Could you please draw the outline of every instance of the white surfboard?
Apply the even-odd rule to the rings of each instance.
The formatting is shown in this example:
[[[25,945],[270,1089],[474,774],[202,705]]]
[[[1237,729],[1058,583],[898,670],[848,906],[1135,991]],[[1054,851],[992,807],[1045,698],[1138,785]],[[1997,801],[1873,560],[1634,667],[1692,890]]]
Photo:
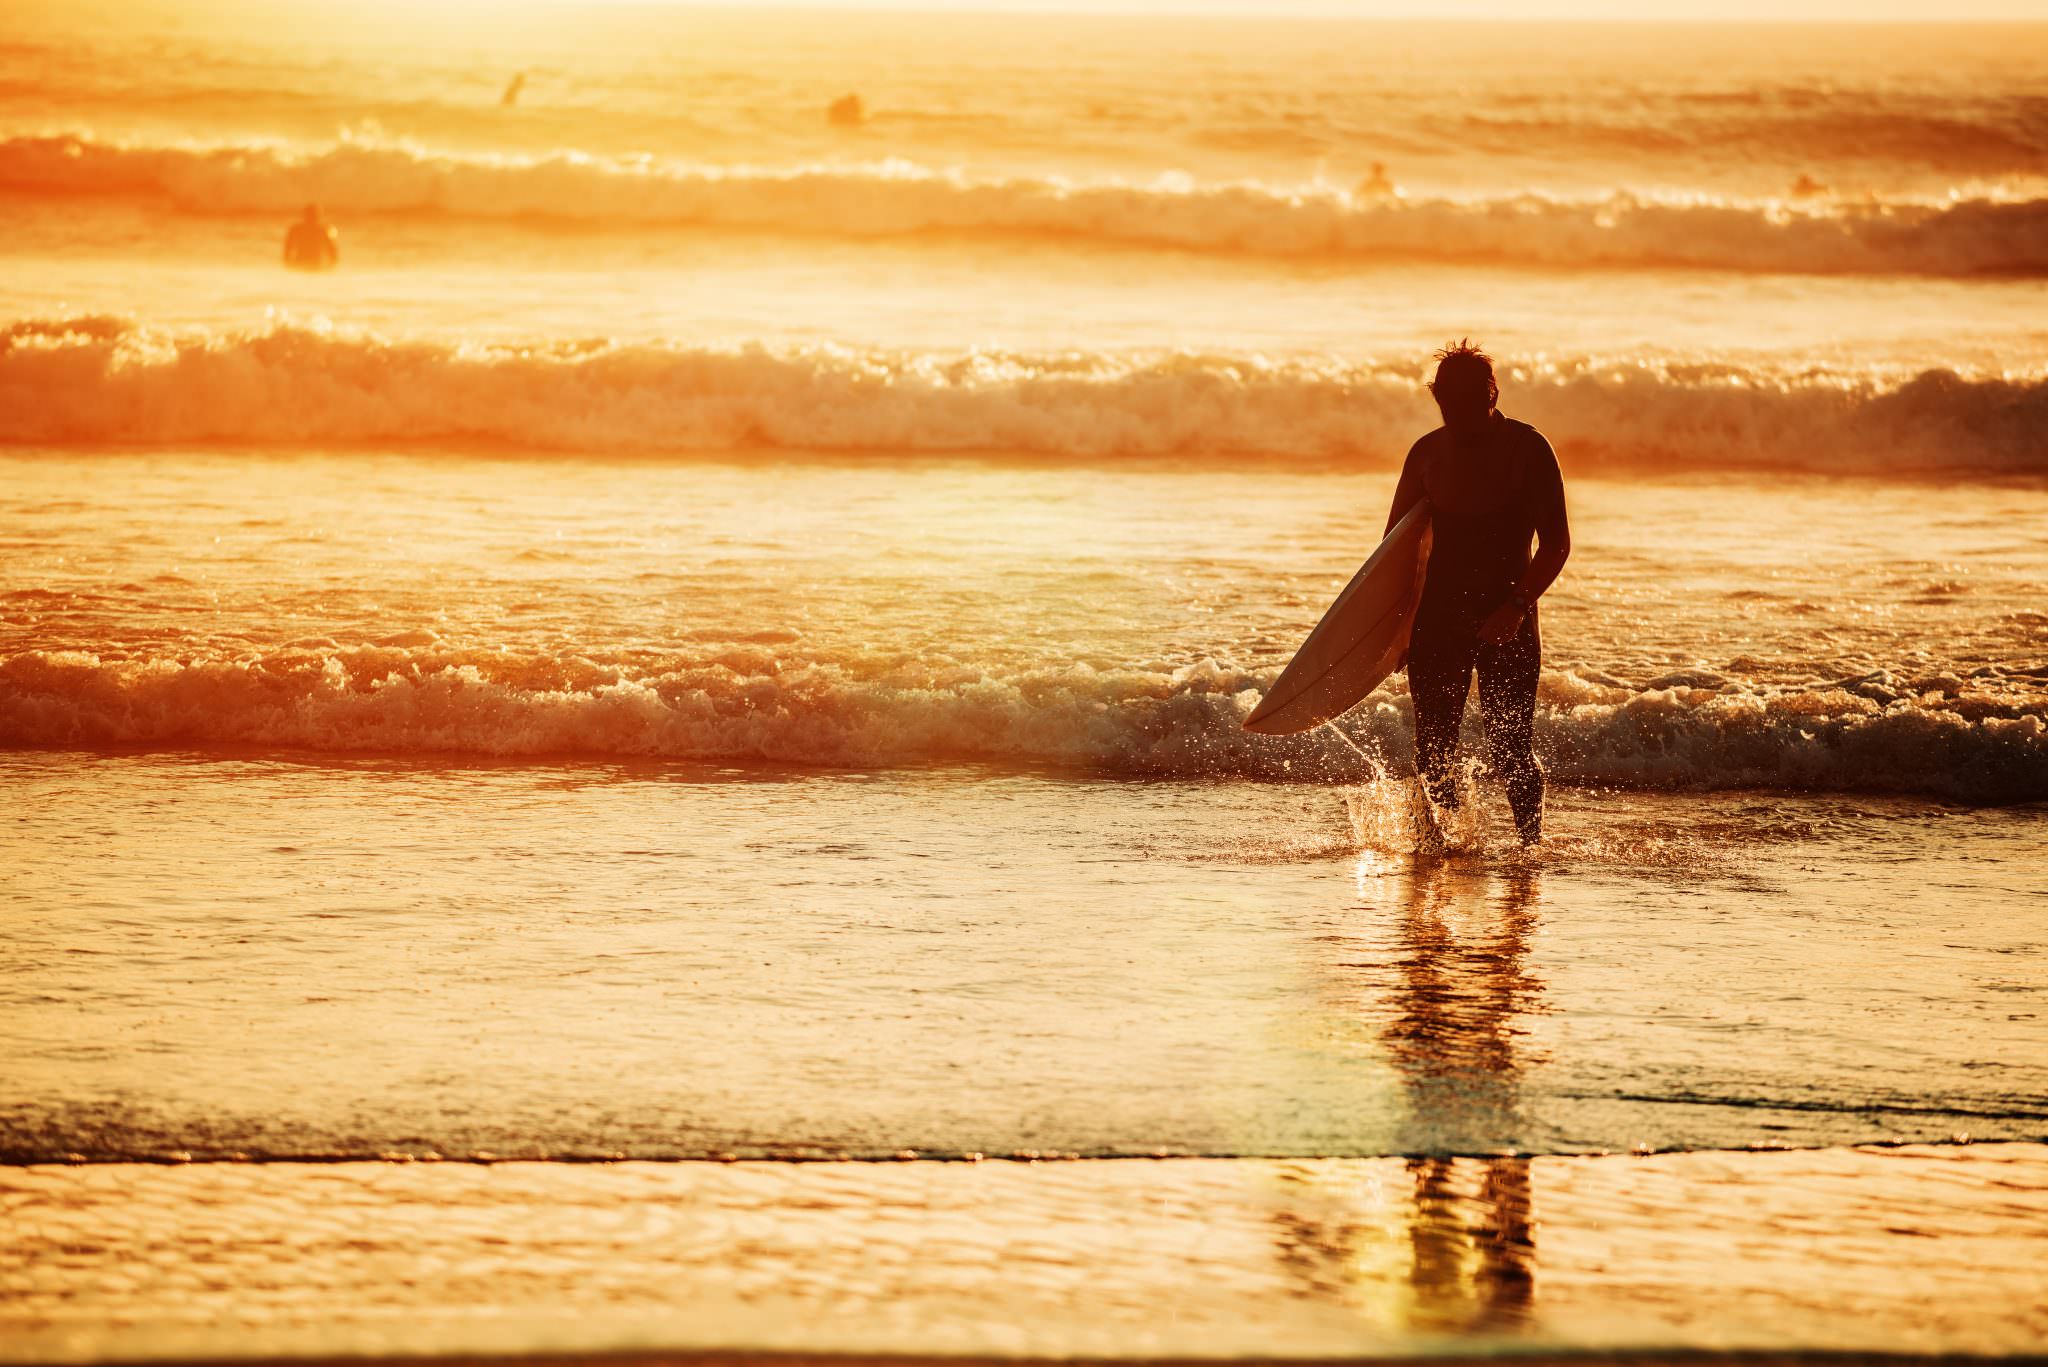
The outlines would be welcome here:
[[[1431,541],[1431,523],[1427,503],[1420,503],[1400,520],[1349,582],[1243,725],[1245,730],[1274,735],[1304,731],[1342,714],[1364,698],[1404,661],[1414,614],[1420,600]]]

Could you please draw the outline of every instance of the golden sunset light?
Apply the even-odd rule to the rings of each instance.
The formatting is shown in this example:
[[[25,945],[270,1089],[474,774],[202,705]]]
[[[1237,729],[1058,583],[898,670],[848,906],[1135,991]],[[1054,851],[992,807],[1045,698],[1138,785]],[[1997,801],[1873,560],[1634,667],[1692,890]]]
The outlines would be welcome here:
[[[933,1367],[1527,1363],[1558,1367],[2020,1367],[2048,1347],[2048,233],[2048,8],[2036,0],[949,0],[684,3],[680,0],[11,0],[0,14],[0,850],[0,1367]]]

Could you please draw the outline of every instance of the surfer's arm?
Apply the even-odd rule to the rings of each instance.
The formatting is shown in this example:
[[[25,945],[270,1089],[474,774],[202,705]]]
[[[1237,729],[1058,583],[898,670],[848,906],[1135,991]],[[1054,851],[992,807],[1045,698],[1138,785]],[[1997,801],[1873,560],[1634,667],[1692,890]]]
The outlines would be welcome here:
[[[1518,581],[1511,597],[1519,598],[1525,606],[1532,606],[1559,576],[1570,554],[1571,542],[1568,515],[1561,474],[1554,451],[1543,440],[1541,462],[1543,490],[1542,502],[1536,523],[1537,548],[1528,568]]]
[[[1502,604],[1479,626],[1480,639],[1494,645],[1504,644],[1515,636],[1529,611],[1560,574],[1570,554],[1570,530],[1561,476],[1554,452],[1545,441],[1539,459],[1539,507],[1536,523],[1537,550]]]
[[[1406,457],[1393,499],[1383,536],[1392,529],[1405,514],[1424,498],[1423,462],[1419,454],[1422,444],[1419,440]]]

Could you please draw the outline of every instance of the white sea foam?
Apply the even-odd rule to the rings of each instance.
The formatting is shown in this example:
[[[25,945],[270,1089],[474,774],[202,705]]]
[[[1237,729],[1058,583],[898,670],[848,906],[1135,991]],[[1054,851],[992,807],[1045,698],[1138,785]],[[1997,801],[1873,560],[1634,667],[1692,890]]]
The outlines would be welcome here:
[[[257,746],[400,754],[630,756],[870,767],[952,762],[1015,766],[1073,766],[1121,774],[1352,783],[1369,771],[1360,748],[1395,774],[1408,770],[1413,720],[1398,683],[1343,721],[1345,736],[1258,737],[1240,726],[1271,677],[1206,659],[1172,671],[1058,666],[1012,674],[959,668],[864,677],[839,663],[770,648],[675,658],[652,667],[431,645],[272,651],[243,657],[104,659],[80,652],[22,652],[0,660],[0,744],[15,746]],[[1981,802],[2048,799],[2048,703],[2035,692],[1957,686],[1884,701],[1841,687],[1779,688],[1603,683],[1555,670],[1544,677],[1537,723],[1538,746],[1556,782],[1703,789],[1763,786],[1831,791],[1920,792]]]
[[[278,324],[250,331],[174,330],[94,316],[25,320],[0,330],[0,443],[15,445],[184,444],[465,446],[586,452],[959,452],[1090,461],[1141,458],[1390,466],[1431,419],[1414,364],[1193,353],[913,353],[845,348],[696,347],[572,338],[525,346],[428,339],[395,340],[317,325]],[[1940,369],[1912,375],[1578,358],[1505,363],[1513,409],[1576,461],[1861,472],[2039,472],[2048,467],[2048,376],[1966,377]]]
[[[1380,257],[1495,261],[1547,265],[1668,265],[1760,272],[1961,276],[2048,272],[2048,200],[1983,196],[1945,200],[1796,202],[1614,194],[1604,198],[1567,198],[1532,192],[1477,199],[1368,197],[1328,184],[1204,183],[1177,174],[1145,179],[993,178],[903,161],[775,167],[705,165],[567,152],[536,156],[459,154],[403,144],[346,140],[312,152],[275,145],[131,144],[74,134],[0,139],[0,193],[133,199],[199,215],[289,215],[311,200],[344,217],[406,215],[545,221],[639,231],[651,225],[756,229],[865,238],[937,233],[998,234],[1200,252],[1285,257]]]

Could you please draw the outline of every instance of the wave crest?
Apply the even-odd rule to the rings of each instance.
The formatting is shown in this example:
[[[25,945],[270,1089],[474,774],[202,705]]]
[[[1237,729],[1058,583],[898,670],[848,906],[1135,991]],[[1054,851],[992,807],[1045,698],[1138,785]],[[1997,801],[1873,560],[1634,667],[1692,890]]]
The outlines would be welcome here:
[[[528,346],[385,338],[318,325],[277,324],[249,331],[168,330],[107,316],[24,320],[0,330],[0,445],[218,444],[455,447],[607,453],[674,452],[976,453],[1078,460],[1148,458],[1390,466],[1434,420],[1413,365],[1188,353],[910,353],[829,346],[780,350],[567,340]],[[1512,413],[1541,427],[1566,455],[1591,464],[1684,461],[1695,466],[1866,472],[2041,472],[2048,459],[2038,435],[2048,424],[2048,378],[1968,378],[1940,369],[1910,377],[1588,357],[1506,365]]]
[[[742,643],[700,655],[630,665],[439,645],[282,650],[236,658],[106,660],[86,653],[26,651],[0,660],[0,744],[19,746],[268,746],[334,752],[508,756],[650,757],[874,768],[933,763],[1082,767],[1117,774],[1350,783],[1367,775],[1352,745],[1324,730],[1280,739],[1244,733],[1240,724],[1272,677],[1208,659],[1178,668],[1101,669],[1078,663],[1010,673],[949,664],[876,674],[788,647]],[[1843,686],[1772,689],[1653,680],[1640,687],[1555,669],[1543,678],[1537,723],[1538,747],[1555,780],[1570,784],[1686,788],[1779,787],[1827,791],[1928,793],[1971,801],[2009,802],[2048,799],[2048,698],[1957,687],[1883,701]],[[1401,774],[1412,751],[1412,712],[1397,685],[1344,719],[1345,732]]]
[[[1525,193],[1482,199],[1365,197],[1327,184],[1201,183],[1176,173],[1152,179],[989,178],[902,161],[775,168],[698,165],[639,157],[468,155],[350,139],[314,152],[269,145],[133,145],[75,134],[0,139],[0,191],[47,197],[107,196],[167,205],[183,213],[287,215],[314,200],[340,216],[403,215],[561,222],[592,228],[711,227],[877,238],[933,233],[980,233],[1251,256],[1478,260],[1543,265],[1659,265],[1761,272],[1959,276],[2048,272],[2048,200],[1981,197],[1933,201],[1784,202],[1617,194],[1596,201]]]

